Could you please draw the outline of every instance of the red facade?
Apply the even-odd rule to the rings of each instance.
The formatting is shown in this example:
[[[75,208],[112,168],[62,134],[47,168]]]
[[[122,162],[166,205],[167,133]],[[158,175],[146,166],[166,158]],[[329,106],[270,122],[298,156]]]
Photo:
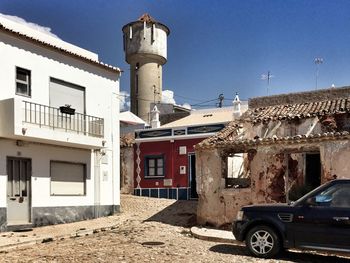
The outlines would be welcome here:
[[[205,138],[199,138],[197,139],[184,139],[174,140],[141,142],[135,145],[135,176],[134,180],[135,184],[135,189],[140,189],[137,195],[145,195],[169,198],[169,190],[166,196],[158,193],[163,191],[163,189],[183,189],[187,188],[187,197],[189,196],[189,192],[191,187],[190,180],[191,167],[190,166],[190,156],[194,154],[194,146]],[[147,167],[146,160],[148,156],[164,156],[164,177],[154,178],[149,178],[145,176]],[[179,197],[180,194],[177,191],[175,199],[184,199]],[[185,152],[180,153],[180,146],[182,150],[186,149]],[[142,193],[142,189],[147,189],[149,190]],[[195,178],[194,174],[191,175]],[[139,160],[139,166],[138,163],[138,158]]]

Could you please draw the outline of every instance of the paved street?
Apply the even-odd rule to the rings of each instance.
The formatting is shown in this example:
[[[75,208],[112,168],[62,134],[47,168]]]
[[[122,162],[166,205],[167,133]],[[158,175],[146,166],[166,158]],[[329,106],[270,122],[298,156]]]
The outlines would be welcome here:
[[[247,256],[244,246],[202,240],[192,237],[189,230],[191,226],[195,224],[195,202],[154,199],[122,195],[122,213],[108,219],[115,221],[112,229],[81,237],[74,237],[8,250],[0,250],[0,262],[132,262],[321,262],[325,263],[332,262],[349,262],[345,258],[334,256],[295,252],[288,252],[280,258],[275,260],[260,260]]]

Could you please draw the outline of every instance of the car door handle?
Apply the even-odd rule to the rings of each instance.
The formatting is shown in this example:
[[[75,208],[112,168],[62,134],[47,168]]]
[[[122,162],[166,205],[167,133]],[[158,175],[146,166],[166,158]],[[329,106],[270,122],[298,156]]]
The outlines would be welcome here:
[[[334,220],[338,221],[342,221],[349,220],[349,217],[333,217]]]

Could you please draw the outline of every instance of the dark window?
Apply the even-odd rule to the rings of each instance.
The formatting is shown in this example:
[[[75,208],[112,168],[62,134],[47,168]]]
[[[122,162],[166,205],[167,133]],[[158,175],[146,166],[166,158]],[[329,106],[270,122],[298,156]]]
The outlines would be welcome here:
[[[162,156],[147,156],[146,158],[145,156],[146,167],[146,171],[145,176],[153,177],[154,176],[164,176],[164,157]]]
[[[316,154],[306,154],[305,157],[306,166],[305,171],[305,184],[307,188],[307,191],[310,191],[321,185],[321,167],[320,154],[318,153]]]
[[[27,96],[31,96],[31,72],[28,70],[22,68],[16,67],[16,94],[19,95]]]

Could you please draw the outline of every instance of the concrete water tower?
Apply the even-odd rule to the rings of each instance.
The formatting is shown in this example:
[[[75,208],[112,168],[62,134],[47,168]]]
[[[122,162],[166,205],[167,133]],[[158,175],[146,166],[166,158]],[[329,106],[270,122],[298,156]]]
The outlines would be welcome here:
[[[127,24],[122,28],[125,57],[128,64],[130,64],[130,79],[131,111],[149,124],[151,119],[150,113],[151,111],[150,104],[160,102],[162,97],[162,66],[167,62],[167,37],[170,32],[169,28],[163,24],[156,21],[148,14],[144,14],[136,21]]]

